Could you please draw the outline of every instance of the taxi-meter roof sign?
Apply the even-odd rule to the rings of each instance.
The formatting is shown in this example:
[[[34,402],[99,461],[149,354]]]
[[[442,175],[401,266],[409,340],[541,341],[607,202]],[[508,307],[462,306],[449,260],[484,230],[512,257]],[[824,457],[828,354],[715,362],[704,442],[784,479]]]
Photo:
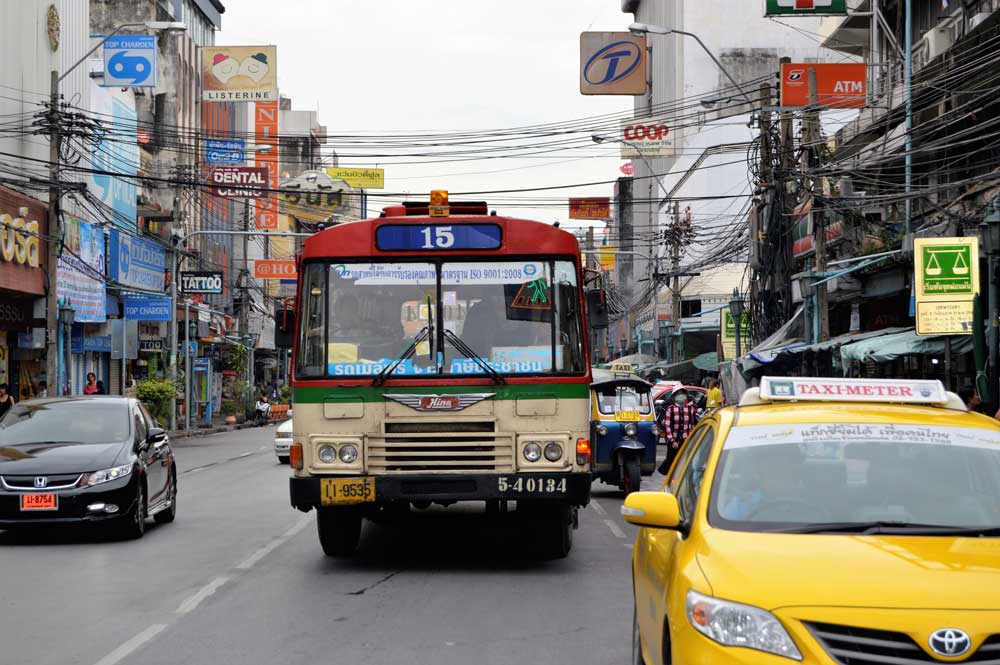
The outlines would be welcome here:
[[[852,402],[942,404],[949,402],[949,398],[943,384],[936,380],[851,379],[784,377],[762,377],[760,384],[760,399],[770,401],[847,401]]]

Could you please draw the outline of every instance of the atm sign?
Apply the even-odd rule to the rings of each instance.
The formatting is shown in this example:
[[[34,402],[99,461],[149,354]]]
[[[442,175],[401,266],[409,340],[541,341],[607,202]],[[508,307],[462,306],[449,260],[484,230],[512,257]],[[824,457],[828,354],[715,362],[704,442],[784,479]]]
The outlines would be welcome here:
[[[783,63],[781,67],[781,107],[804,107],[810,105],[809,85],[810,71],[815,71],[817,97],[815,102],[818,106],[828,108],[859,108],[865,106],[867,94],[867,66],[863,63]]]

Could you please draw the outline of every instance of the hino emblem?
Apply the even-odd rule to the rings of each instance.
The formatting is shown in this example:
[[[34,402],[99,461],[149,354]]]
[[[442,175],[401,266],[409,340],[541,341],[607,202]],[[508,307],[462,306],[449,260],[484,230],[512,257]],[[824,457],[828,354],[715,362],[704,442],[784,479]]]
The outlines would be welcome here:
[[[47,477],[34,477],[33,482],[35,488],[41,489],[47,487],[48,481]]]
[[[964,631],[952,628],[945,628],[938,630],[931,634],[929,641],[929,645],[934,652],[942,656],[951,657],[959,656],[967,652],[971,646],[971,639]]]
[[[460,411],[486,399],[493,397],[496,393],[464,393],[460,394],[431,395],[423,394],[383,394],[384,398],[395,401],[416,410],[425,412],[440,411]]]

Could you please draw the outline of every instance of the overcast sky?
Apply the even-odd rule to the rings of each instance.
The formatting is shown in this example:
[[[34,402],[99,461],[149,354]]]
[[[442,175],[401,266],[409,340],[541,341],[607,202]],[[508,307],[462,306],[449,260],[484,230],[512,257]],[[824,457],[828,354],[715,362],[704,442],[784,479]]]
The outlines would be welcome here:
[[[373,0],[223,0],[227,6],[217,44],[277,44],[279,86],[282,94],[292,98],[294,109],[317,110],[330,135],[414,131],[486,130],[551,123],[631,110],[633,97],[581,96],[578,87],[579,32],[587,30],[624,30],[633,17],[620,12],[620,0]],[[620,176],[616,147],[590,144],[538,158],[485,159],[448,163],[398,164],[415,158],[378,159],[376,147],[342,149],[333,138],[330,143],[341,155],[341,166],[380,166],[386,168],[386,192],[409,192],[422,199],[430,189],[444,188],[453,192],[524,188],[610,180]],[[478,196],[493,201],[498,212],[569,225],[564,198],[571,195],[612,195],[611,184],[518,195],[522,203],[526,197],[544,197],[544,207],[503,207],[509,196]]]

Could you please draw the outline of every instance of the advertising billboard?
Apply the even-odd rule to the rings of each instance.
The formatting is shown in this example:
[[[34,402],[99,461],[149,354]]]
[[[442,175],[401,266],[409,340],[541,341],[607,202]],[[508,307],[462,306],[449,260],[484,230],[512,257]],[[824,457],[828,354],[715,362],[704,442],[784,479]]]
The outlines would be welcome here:
[[[203,101],[255,102],[277,102],[278,98],[276,71],[276,46],[210,46],[201,48],[202,54],[201,61],[202,97]]]
[[[269,176],[267,167],[223,166],[217,166],[211,172],[210,180],[213,186],[213,194],[225,198],[237,198],[241,197],[254,198],[273,195],[266,191],[269,187]]]
[[[648,118],[621,120],[619,134],[621,150],[620,155],[621,159],[629,159],[645,157],[673,157],[675,153],[675,138],[673,130],[665,119]]]
[[[802,107],[810,105],[809,92],[809,81],[810,71],[814,71],[816,80],[817,106],[829,108],[859,108],[865,106],[867,93],[867,65],[863,63],[782,63],[781,68],[781,107]]]
[[[847,15],[847,0],[765,0],[765,16],[807,15],[812,16],[835,15]]]
[[[342,180],[352,187],[363,189],[384,189],[384,169],[378,168],[361,168],[327,167],[326,172],[329,177],[336,180]]]
[[[105,322],[106,318],[106,291],[103,277],[105,272],[104,232],[101,227],[89,224],[69,215],[65,215],[63,220],[64,248],[58,259],[57,270],[57,289],[60,301],[73,309],[75,321],[83,323]]]
[[[645,35],[634,35],[628,32],[583,32],[580,36],[580,93],[586,95],[641,95],[647,92],[647,47]]]
[[[135,96],[131,91],[124,93],[118,88],[101,87],[95,83],[91,88],[91,108],[94,120],[99,123],[100,129],[95,134],[97,142],[91,146],[86,182],[88,190],[114,211],[111,220],[115,226],[131,231],[136,230],[137,196],[136,177],[140,159],[137,137],[137,117],[135,109]]]
[[[577,198],[571,197],[569,200],[569,219],[582,219],[605,220],[610,219],[610,199],[607,197],[585,197]]]
[[[255,225],[257,229],[278,229],[278,201],[277,192],[279,180],[278,139],[278,102],[259,102],[255,104],[254,119],[255,142],[257,146],[271,146],[271,151],[258,151],[256,155],[256,166],[267,168],[267,192],[256,201],[256,216]]]

